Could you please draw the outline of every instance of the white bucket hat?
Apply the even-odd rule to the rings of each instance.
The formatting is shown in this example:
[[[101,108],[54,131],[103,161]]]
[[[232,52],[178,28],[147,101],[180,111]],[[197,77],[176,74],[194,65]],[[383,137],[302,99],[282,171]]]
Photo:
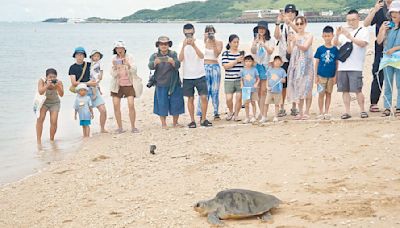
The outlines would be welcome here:
[[[84,89],[87,91],[88,91],[87,85],[83,83],[82,83],[78,84],[78,85],[75,90],[77,91],[75,92],[79,92],[79,90]]]
[[[116,41],[114,44],[114,49],[120,47],[125,48],[126,50],[126,46],[124,42],[125,41]]]
[[[400,1],[395,0],[395,2],[394,0],[391,4],[388,12],[390,13],[393,12],[400,12]]]

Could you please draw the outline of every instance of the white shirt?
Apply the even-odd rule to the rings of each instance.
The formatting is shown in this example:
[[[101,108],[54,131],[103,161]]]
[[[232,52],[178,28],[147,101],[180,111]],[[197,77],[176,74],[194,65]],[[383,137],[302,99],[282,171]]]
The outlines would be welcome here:
[[[183,79],[197,79],[202,77],[206,75],[205,74],[204,59],[200,59],[196,53],[195,49],[190,45],[186,45],[184,49],[184,58],[182,62],[182,71]],[[197,47],[202,51],[201,46],[198,45],[200,41],[195,41]]]
[[[295,31],[289,26],[285,23],[284,24],[278,25],[281,32],[281,35],[279,40],[278,49],[279,56],[282,58],[283,62],[288,62],[290,61],[286,58],[288,45],[288,40],[290,33],[294,33],[295,35]],[[281,26],[283,25],[283,27],[281,30]]]
[[[338,71],[363,71],[366,54],[367,46],[363,48],[357,45],[353,42],[353,50],[351,54],[348,58],[344,63],[340,61],[339,60]],[[370,39],[370,33],[368,28],[362,27],[360,31],[358,33],[355,38],[358,40],[361,40],[366,42],[369,43]],[[345,44],[346,42],[350,42],[350,40],[342,34],[339,37],[339,42],[341,46]],[[355,34],[359,28],[357,28],[350,32],[351,36],[353,36],[353,38]]]

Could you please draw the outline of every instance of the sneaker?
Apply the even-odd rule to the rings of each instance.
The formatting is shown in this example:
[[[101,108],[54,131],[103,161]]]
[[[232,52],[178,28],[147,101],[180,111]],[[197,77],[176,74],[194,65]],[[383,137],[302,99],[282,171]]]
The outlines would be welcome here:
[[[267,122],[267,118],[263,116],[259,122],[262,123],[266,123]]]
[[[257,119],[253,117],[250,119],[250,123],[254,123],[258,120]]]
[[[251,121],[247,118],[243,120],[242,122],[243,124],[247,124]]]
[[[323,114],[321,114],[317,116],[317,119],[320,120],[324,120],[325,119],[325,115]]]
[[[273,119],[273,123],[274,121],[275,123],[280,121],[279,120],[277,117],[274,117]]]
[[[211,121],[210,123],[207,119],[203,121],[203,123],[202,121],[200,125],[204,127],[211,127],[212,125]]]
[[[332,115],[327,113],[325,114],[324,115],[324,119],[326,120],[330,120],[332,116],[330,116]]]

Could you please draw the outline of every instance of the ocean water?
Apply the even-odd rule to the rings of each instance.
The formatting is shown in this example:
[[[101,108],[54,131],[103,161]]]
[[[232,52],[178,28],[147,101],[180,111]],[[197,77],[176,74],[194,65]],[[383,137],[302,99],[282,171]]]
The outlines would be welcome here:
[[[138,74],[146,81],[149,74],[147,67],[147,61],[150,55],[156,51],[154,44],[159,35],[168,35],[174,43],[173,51],[183,39],[182,29],[183,23],[159,24],[62,24],[40,23],[0,23],[0,73],[0,185],[18,180],[26,176],[34,173],[39,169],[54,161],[61,160],[67,155],[77,150],[81,144],[81,129],[77,121],[73,119],[73,106],[74,95],[68,91],[69,84],[68,70],[70,65],[74,63],[72,56],[74,48],[78,46],[84,46],[88,53],[95,48],[99,50],[105,55],[102,61],[105,79],[102,85],[109,116],[113,114],[108,88],[113,42],[117,40],[125,40],[128,52],[132,54],[138,68]],[[58,130],[55,143],[49,143],[49,120],[48,115],[45,123],[43,133],[43,148],[38,148],[36,144],[36,133],[35,128],[36,118],[32,110],[33,99],[37,89],[37,80],[44,75],[45,70],[51,67],[58,71],[58,79],[63,81],[65,89],[65,95],[61,100],[61,110],[59,116]],[[253,24],[214,24],[217,31],[217,38],[226,43],[230,33],[239,35],[241,44],[251,44]],[[320,39],[322,29],[326,24],[316,24],[308,24],[308,31],[312,32],[316,37]],[[198,39],[200,40],[206,24],[195,24]],[[98,132],[98,114],[95,110],[95,120],[92,132]],[[339,23],[332,23],[334,27]],[[271,29],[273,33],[274,24]]]

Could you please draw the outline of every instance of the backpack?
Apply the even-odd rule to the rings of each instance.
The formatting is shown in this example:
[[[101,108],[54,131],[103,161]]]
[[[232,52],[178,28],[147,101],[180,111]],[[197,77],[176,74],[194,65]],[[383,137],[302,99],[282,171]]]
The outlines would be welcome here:
[[[344,62],[348,59],[351,54],[353,50],[353,42],[346,42],[345,44],[340,47],[339,52],[338,60],[342,62]],[[360,27],[356,33],[355,33],[354,37],[356,37],[358,33],[362,28]]]

